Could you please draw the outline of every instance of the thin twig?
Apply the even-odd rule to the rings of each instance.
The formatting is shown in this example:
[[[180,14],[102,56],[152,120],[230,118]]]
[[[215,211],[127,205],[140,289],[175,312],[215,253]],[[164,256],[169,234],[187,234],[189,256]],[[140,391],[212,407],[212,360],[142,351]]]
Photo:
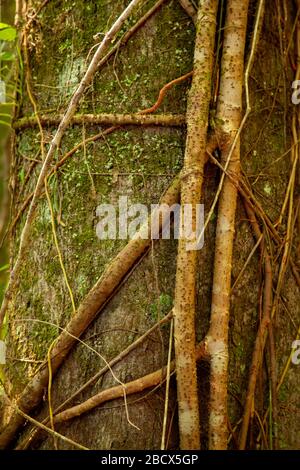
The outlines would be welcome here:
[[[98,65],[98,71],[102,68],[112,56],[120,50],[120,48],[125,46],[128,42],[131,37],[151,18],[161,7],[167,0],[158,0],[152,8],[130,28],[124,35],[109,51],[100,61]]]
[[[80,450],[89,450],[88,448],[55,431],[54,431],[41,423],[40,423],[30,416],[22,411],[16,404],[12,405],[15,409],[17,413],[18,413],[25,419],[29,421],[36,426],[37,426],[51,435],[64,441],[79,449]]]
[[[114,387],[101,391],[87,400],[62,412],[55,416],[54,421],[56,423],[67,421],[83,414],[108,401],[123,397],[123,391],[125,390],[127,396],[136,393],[138,393],[148,388],[156,386],[164,381],[167,373],[167,367],[158,370],[140,378],[124,384],[124,390],[119,386]],[[205,344],[202,342],[197,345],[196,352],[196,360],[199,361],[206,358],[206,351]],[[170,375],[174,374],[175,366],[174,360],[169,365]]]
[[[164,412],[163,426],[161,442],[161,450],[165,450],[166,448],[166,438],[167,420],[168,416],[169,396],[170,381],[171,363],[171,359],[173,340],[173,320],[172,318],[169,336],[169,342],[168,359],[167,363],[166,380],[165,401]]]
[[[255,343],[251,364],[248,386],[245,406],[240,436],[239,449],[244,450],[246,446],[249,422],[252,409],[255,390],[258,372],[261,364],[265,341],[265,337],[271,318],[272,296],[272,270],[270,257],[264,243],[260,245],[264,259],[265,277],[264,290],[263,313],[259,327]],[[262,235],[254,213],[247,202],[245,202],[245,208],[253,230],[256,240],[260,239]]]
[[[167,315],[132,343],[124,350],[111,360],[109,361],[109,365],[111,368],[123,359],[128,356],[130,352],[137,348],[149,335],[155,331],[158,327],[167,322],[171,319],[174,313],[171,310]],[[53,411],[54,415],[62,410],[71,402],[97,381],[109,370],[108,366],[105,366],[99,371],[77,390],[72,394],[62,403]],[[20,443],[16,449],[21,450],[27,449],[29,445],[31,445],[33,441],[36,437],[38,430],[33,430],[29,436],[25,437],[25,441]],[[44,424],[49,424],[49,418],[47,417],[41,422]]]

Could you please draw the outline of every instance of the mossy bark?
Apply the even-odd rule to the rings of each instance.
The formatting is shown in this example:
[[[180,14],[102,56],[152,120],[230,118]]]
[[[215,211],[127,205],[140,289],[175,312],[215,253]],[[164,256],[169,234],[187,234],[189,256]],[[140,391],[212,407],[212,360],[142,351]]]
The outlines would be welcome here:
[[[102,202],[110,202],[118,206],[118,195],[127,195],[130,202],[156,203],[180,168],[183,154],[184,130],[171,128],[150,128],[127,127],[90,146],[74,155],[50,181],[50,192],[56,216],[61,206],[62,225],[57,226],[58,239],[77,306],[101,275],[108,263],[125,244],[125,240],[99,241],[96,235],[96,207]],[[191,22],[177,2],[166,1],[160,9],[114,58],[97,75],[78,111],[90,113],[116,112],[126,113],[143,109],[155,103],[161,86],[191,70],[194,30]],[[6,373],[12,384],[11,393],[19,393],[38,367],[34,361],[42,360],[58,331],[55,326],[26,320],[32,319],[49,321],[64,327],[71,316],[71,306],[52,239],[49,210],[46,199],[41,198],[31,235],[32,242],[29,254],[24,261],[19,287],[15,295],[10,309],[9,364]],[[115,2],[113,8],[105,2],[70,2],[50,2],[42,12],[32,31],[35,47],[30,50],[30,60],[33,90],[40,110],[48,111],[51,107],[62,113],[81,75],[87,54],[94,44],[93,35],[106,30],[107,24],[119,15],[127,3],[123,1]],[[133,339],[156,321],[158,316],[167,313],[172,306],[175,265],[175,241],[162,241],[154,244],[152,251],[139,266],[82,339],[109,360],[125,348]],[[113,412],[97,409],[71,425],[76,435],[75,440],[91,448],[123,449],[128,448],[159,448],[163,408],[163,391],[159,390],[129,406],[130,419],[140,430],[133,428],[127,421],[123,399],[111,404],[118,407]],[[77,345],[53,382],[53,407],[57,405],[80,386],[104,364],[97,356],[82,345]],[[159,368],[165,361],[165,339],[168,335],[168,327],[164,327],[160,333],[155,334],[125,360],[115,367],[115,373],[122,382],[129,381]],[[36,130],[28,129],[17,133],[18,173],[28,169],[26,158],[37,154],[39,147],[39,137]],[[176,114],[185,112],[185,91],[189,84],[188,80],[169,91],[159,111],[168,111]],[[61,145],[62,154],[82,140],[83,125],[74,125],[68,129]],[[79,398],[83,398],[115,383],[109,371],[102,380]],[[40,166],[38,163],[26,188],[26,193],[33,189]],[[31,106],[25,93],[21,115],[32,114]],[[100,131],[98,127],[84,123],[86,137]],[[175,407],[173,390],[170,402],[169,421]],[[16,248],[24,218],[15,232]],[[51,448],[53,444],[50,438],[43,443],[43,448]],[[63,433],[69,433],[67,424],[58,429]],[[176,445],[176,427],[170,445]],[[48,133],[53,134],[54,128],[45,130],[46,141]],[[20,358],[26,358],[30,362],[21,362]],[[92,432],[86,434],[87,425]],[[142,15],[144,8],[135,17]],[[66,444],[58,443],[64,449]]]
[[[103,202],[118,203],[118,196],[128,194],[130,202],[155,203],[182,166],[185,141],[184,129],[126,127],[76,153],[49,182],[54,211],[63,223],[57,225],[58,239],[77,306],[113,258],[124,245],[125,240],[99,241],[96,236],[96,206]],[[193,24],[176,0],[166,0],[165,4],[98,74],[80,106],[80,113],[119,113],[136,112],[153,104],[162,85],[192,70],[195,31]],[[71,317],[71,305],[52,240],[50,215],[46,199],[41,198],[31,236],[31,249],[24,262],[19,283],[9,308],[8,361],[5,371],[11,397],[19,394],[44,358],[51,343],[58,335],[58,327],[32,321],[40,320],[64,327]],[[278,215],[286,187],[290,165],[288,154],[280,159],[290,145],[288,132],[290,104],[289,88],[293,73],[290,67],[284,76],[279,44],[276,3],[272,0],[271,13],[266,15],[250,83],[253,112],[242,135],[241,146],[242,169],[250,178],[267,213],[274,221]],[[63,112],[82,74],[88,52],[94,44],[93,36],[104,31],[129,2],[86,2],[82,0],[55,1],[47,5],[34,24],[29,43],[33,90],[41,113]],[[112,358],[170,309],[174,296],[177,245],[174,240],[153,243],[153,250],[139,265],[82,338],[108,360]],[[164,395],[162,387],[149,394],[135,396],[128,404],[130,420],[141,429],[136,429],[127,422],[123,399],[118,399],[57,427],[59,432],[92,449],[156,449],[160,447]],[[258,273],[259,256],[254,255],[231,297],[229,344],[229,420],[234,425],[242,416],[239,400],[244,402],[250,361],[258,319],[260,284]],[[69,355],[53,381],[53,407],[61,403],[104,365],[98,356],[79,343]],[[167,358],[168,327],[164,326],[160,333],[154,335],[113,369],[119,379],[128,382],[160,368]],[[215,217],[206,231],[204,246],[199,255],[197,293],[197,341],[205,336],[209,323],[215,229]],[[299,448],[298,411],[299,370],[294,365],[279,394],[279,424],[280,446],[285,449]],[[279,371],[289,354],[295,331],[286,311],[292,312],[296,323],[300,314],[298,296],[292,275],[288,270],[283,293],[285,306],[280,305],[276,326],[276,339],[279,350]],[[237,277],[253,246],[253,237],[242,204],[238,201],[233,259],[233,280]],[[37,129],[27,129],[17,133],[16,145],[17,165],[13,171],[19,189],[31,163],[27,158],[38,157],[39,137]],[[170,90],[159,111],[177,114],[185,114],[188,81]],[[207,447],[207,406],[209,370],[202,364],[198,369],[203,449]],[[61,145],[62,154],[86,137],[99,132],[99,126],[86,125],[83,133],[82,126],[74,125],[68,129]],[[217,168],[209,164],[204,180],[203,202],[207,211],[212,200],[219,176]],[[172,426],[168,448],[178,448],[177,416],[174,380],[172,383],[168,425]],[[108,371],[103,379],[80,396],[80,401],[116,383]],[[20,203],[34,188],[41,164],[37,164],[24,191],[20,196]],[[18,246],[24,216],[12,235],[12,263]],[[34,448],[53,449],[53,439],[44,435]],[[25,92],[20,117],[33,114]],[[294,12],[293,7],[288,5],[286,32],[291,32]],[[47,414],[48,406],[46,400],[35,415],[39,420]],[[45,141],[49,141],[55,129],[45,128]],[[251,1],[249,29],[256,9]],[[72,447],[59,440],[59,449]],[[265,405],[265,397],[257,406]]]

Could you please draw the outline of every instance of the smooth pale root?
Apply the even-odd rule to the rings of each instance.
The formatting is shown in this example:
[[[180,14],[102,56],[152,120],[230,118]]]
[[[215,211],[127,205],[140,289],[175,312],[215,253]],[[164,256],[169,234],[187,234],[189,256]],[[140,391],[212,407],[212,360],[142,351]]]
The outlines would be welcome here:
[[[225,366],[227,365],[229,356],[224,344],[223,342],[222,349],[220,350],[216,349],[212,351],[209,347],[209,351],[211,355],[211,363],[215,369],[216,373],[217,373],[221,374]]]
[[[54,421],[56,423],[66,421],[89,411],[107,401],[123,397],[126,394],[137,393],[153,386],[157,385],[165,378],[166,372],[166,368],[155,371],[141,378],[140,378],[123,385],[119,385],[102,391],[80,404],[72,407],[67,410],[61,412],[55,416]],[[174,366],[172,364],[171,371]]]
[[[209,355],[213,355],[220,356],[226,351],[226,349],[224,341],[220,340],[215,340],[211,337],[213,336],[208,335],[206,338],[207,346],[207,350],[209,354]]]
[[[223,419],[221,415],[214,411],[210,413],[210,422],[213,426],[218,427],[223,425]]]
[[[193,423],[191,420],[191,416],[189,408],[184,409],[183,407],[182,412],[182,427],[184,430],[184,432],[188,434],[189,433],[193,432]]]
[[[194,60],[194,70],[187,108],[187,135],[183,169],[181,181],[181,205],[190,204],[193,209],[192,230],[196,228],[195,208],[200,202],[202,187],[204,167],[206,160],[207,133],[211,92],[211,74],[213,65],[216,23],[218,4],[217,0],[200,0],[198,8]],[[180,448],[186,450],[200,449],[200,430],[196,364],[195,333],[195,310],[197,262],[197,250],[187,250],[189,240],[184,236],[179,240],[178,248],[174,310],[174,330],[178,407],[180,442]],[[184,225],[181,216],[181,227]]]
[[[230,299],[232,259],[235,215],[237,199],[237,185],[233,183],[229,177],[225,177],[219,201],[215,248],[214,275],[213,281],[210,330],[208,334],[210,338],[207,346],[210,351],[210,406],[209,429],[209,450],[227,450],[228,423],[227,414],[228,347],[228,334]],[[240,173],[240,146],[239,139],[235,137],[241,123],[244,56],[249,0],[228,0],[227,5],[221,66],[221,75],[217,111],[217,120],[218,126],[216,131],[222,156],[222,165],[227,166],[227,170],[238,182]],[[235,142],[234,150],[232,147]]]
[[[229,231],[234,232],[234,227],[232,227],[231,221],[229,217],[228,218],[226,214],[221,214],[218,220],[219,222],[219,229],[220,233],[224,233],[229,232]]]
[[[205,60],[206,55],[205,51],[201,49],[202,50],[195,50],[194,55],[194,60],[199,62],[203,62],[201,61]]]

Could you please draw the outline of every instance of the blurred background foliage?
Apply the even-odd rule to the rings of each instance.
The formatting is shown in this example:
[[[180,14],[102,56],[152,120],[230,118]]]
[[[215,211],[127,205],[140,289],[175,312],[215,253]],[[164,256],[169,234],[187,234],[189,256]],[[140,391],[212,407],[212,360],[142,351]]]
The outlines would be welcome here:
[[[5,231],[8,217],[9,203],[8,187],[9,173],[9,138],[11,125],[11,121],[14,108],[15,82],[15,65],[18,54],[16,44],[16,38],[17,34],[16,30],[13,26],[14,18],[14,2],[10,0],[0,0],[0,240],[1,242]],[[7,279],[8,261],[7,245],[5,242],[0,248],[0,301],[1,303]]]

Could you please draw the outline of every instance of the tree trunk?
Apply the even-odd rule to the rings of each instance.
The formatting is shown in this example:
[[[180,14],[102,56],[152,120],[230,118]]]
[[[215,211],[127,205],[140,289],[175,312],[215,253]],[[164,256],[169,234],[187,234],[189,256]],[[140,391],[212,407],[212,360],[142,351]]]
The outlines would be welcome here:
[[[76,310],[110,263],[126,244],[126,240],[99,240],[96,233],[98,219],[96,210],[100,203],[113,203],[117,209],[120,196],[128,196],[128,203],[156,204],[182,167],[186,141],[186,131],[182,121],[177,125],[122,125],[103,137],[81,146],[47,181],[61,261],[53,237],[53,221],[45,193],[40,197],[30,235],[30,249],[22,259],[21,271],[8,308],[7,363],[4,369],[7,395],[14,401],[46,358],[50,347],[74,314],[70,297],[71,288]],[[293,76],[294,41],[290,42],[289,58],[283,63],[283,54],[290,40],[296,8],[283,2],[272,0],[264,18],[249,84],[252,110],[241,136],[241,170],[269,218],[274,222],[278,219],[284,199],[292,164],[288,150],[291,146],[290,115],[294,108],[290,98]],[[51,409],[55,409],[103,367],[172,309],[174,300],[177,248],[176,240],[159,240],[152,241],[149,250],[142,253],[134,266],[73,348],[53,378],[51,389]],[[53,117],[51,126],[43,122],[43,139],[46,154],[57,127],[54,123],[65,111],[98,43],[129,1],[48,1],[27,30],[28,64],[24,63],[22,94],[18,96],[19,104],[18,119],[33,116],[34,111],[26,84],[28,80],[39,114]],[[131,114],[152,107],[163,85],[193,70],[195,27],[179,1],[165,0],[155,12],[116,53],[100,68],[76,111],[80,114]],[[247,215],[240,197],[237,204],[232,266],[229,332],[229,366],[228,389],[229,448],[237,448],[239,427],[235,428],[243,414],[252,352],[260,318],[261,290],[261,258],[256,251],[235,286],[236,281],[255,243]],[[160,449],[164,415],[165,383],[138,393],[111,400],[65,423],[53,424],[56,431],[88,449]],[[150,334],[141,344],[72,401],[68,406],[75,405],[107,388],[132,381],[163,367],[167,364],[170,324],[166,322]],[[26,198],[34,190],[41,167],[41,136],[38,126],[16,127],[12,174],[16,182],[12,219],[16,217]],[[289,265],[273,325],[275,335],[279,377],[290,354],[300,317],[299,292]],[[199,343],[208,332],[213,277],[216,219],[215,213],[205,233],[205,242],[195,263],[197,273],[196,306],[196,339]],[[299,448],[298,401],[299,369],[293,365],[278,393],[278,421],[279,447],[285,449]],[[83,119],[68,126],[55,157],[56,162],[77,144],[108,128]],[[169,88],[156,114],[185,115],[190,77]],[[198,389],[201,423],[201,447],[208,448],[209,367],[203,362],[198,367]],[[172,375],[166,431],[168,449],[178,449],[179,443],[176,379]],[[215,163],[209,162],[204,173],[202,197],[206,215],[214,197],[221,171]],[[42,432],[28,448],[41,449],[74,449],[75,445]],[[262,369],[256,390],[255,408],[261,419],[268,406],[268,377]],[[18,220],[10,236],[11,266],[15,262],[26,212]],[[252,439],[260,430],[257,417],[253,414],[246,448],[268,447],[271,443]],[[31,416],[40,421],[49,415],[49,388],[45,386],[43,401]],[[123,34],[156,2],[152,1],[136,10],[122,29]],[[249,8],[246,53],[247,59],[257,3],[252,1]],[[25,442],[33,426],[28,422],[9,445],[15,447]],[[278,276],[279,260],[273,259],[273,275]],[[12,409],[8,407],[2,422],[7,423]],[[218,90],[212,89],[211,110]],[[296,257],[296,241],[290,251]],[[212,77],[219,74],[217,64]],[[210,131],[214,128],[212,111]],[[280,14],[285,20],[284,27],[280,21]]]

